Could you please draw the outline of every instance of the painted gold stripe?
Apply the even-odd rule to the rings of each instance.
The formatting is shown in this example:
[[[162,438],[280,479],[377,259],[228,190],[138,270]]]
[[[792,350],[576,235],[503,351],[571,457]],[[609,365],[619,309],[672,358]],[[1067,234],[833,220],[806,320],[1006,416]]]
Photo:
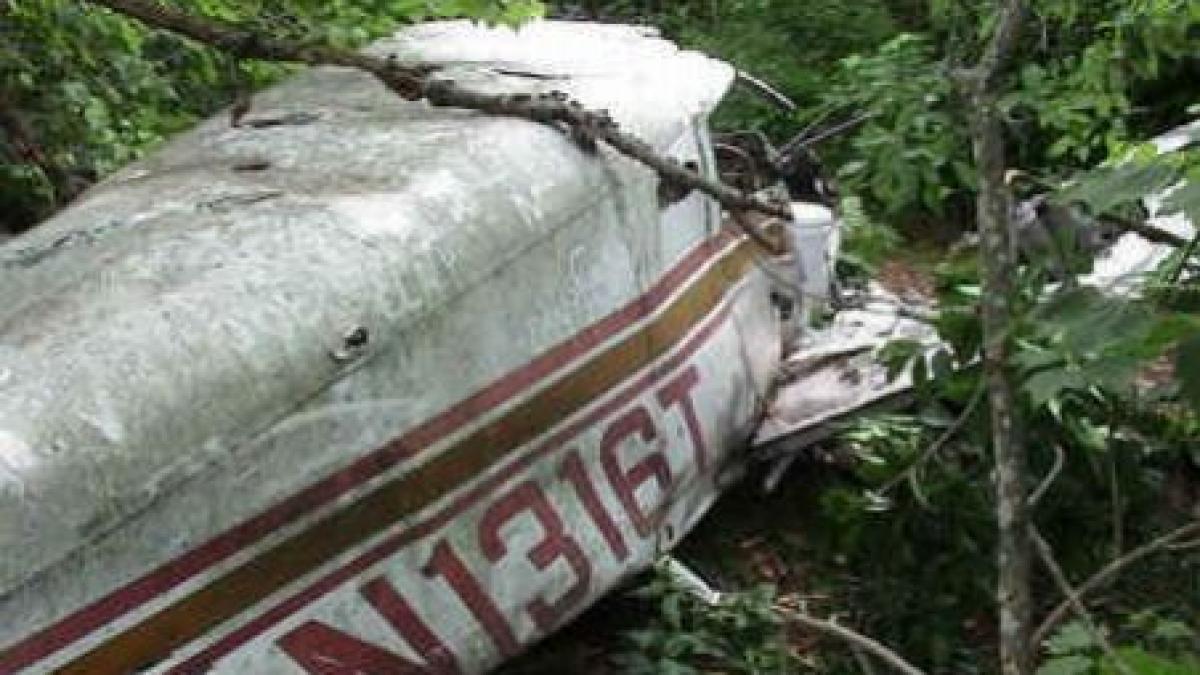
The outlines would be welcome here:
[[[500,418],[480,428],[422,466],[398,478],[272,548],[86,652],[56,672],[86,674],[125,673],[154,665],[176,650],[226,622],[297,579],[449,493],[600,396],[673,347],[697,323],[714,310],[731,286],[743,277],[753,258],[752,243],[744,240],[685,289],[666,310],[641,330],[631,334],[581,366],[576,372],[533,395]]]

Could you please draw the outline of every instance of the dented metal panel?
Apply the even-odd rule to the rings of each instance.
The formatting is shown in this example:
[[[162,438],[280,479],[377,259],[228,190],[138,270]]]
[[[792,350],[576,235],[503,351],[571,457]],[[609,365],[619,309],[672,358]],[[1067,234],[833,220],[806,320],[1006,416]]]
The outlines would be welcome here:
[[[752,245],[718,228],[718,210],[697,194],[660,212],[653,173],[607,152],[588,156],[546,126],[400,102],[365,75],[338,69],[314,69],[258,96],[245,128],[216,117],[101,184],[52,221],[0,248],[0,426],[0,671],[320,672],[319,662],[393,669],[412,661],[440,671],[487,669],[555,628],[687,531],[715,496],[723,467],[748,436],[779,355],[778,323]],[[504,91],[562,90],[600,108],[662,150],[711,168],[704,117],[730,84],[730,68],[629,27],[545,22],[514,33],[453,23],[417,27],[373,49],[455,65],[447,71],[478,86]]]

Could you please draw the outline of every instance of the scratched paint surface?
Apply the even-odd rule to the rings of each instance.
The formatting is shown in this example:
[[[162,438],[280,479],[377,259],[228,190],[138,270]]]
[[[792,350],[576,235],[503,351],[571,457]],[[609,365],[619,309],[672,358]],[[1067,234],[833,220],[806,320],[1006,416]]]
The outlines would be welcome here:
[[[363,75],[317,68],[257,97],[250,118],[294,123],[233,129],[216,117],[96,187],[50,222],[0,249],[0,356],[0,672],[63,668],[97,672],[201,663],[229,672],[302,672],[320,658],[408,659],[471,671],[487,667],[557,626],[685,531],[711,500],[728,453],[744,438],[778,351],[777,329],[762,276],[750,273],[745,246],[718,235],[717,210],[696,194],[660,213],[650,172],[608,153],[588,157],[547,127],[400,102]],[[424,25],[374,49],[452,63],[454,76],[500,91],[562,89],[600,108],[665,152],[710,167],[704,117],[731,82],[730,68],[628,27],[544,23],[516,34],[455,24]],[[537,72],[537,79],[497,71]]]
[[[474,671],[512,655],[584,609],[590,599],[674,543],[674,538],[687,530],[715,496],[715,475],[699,468],[722,464],[733,438],[720,438],[721,423],[689,425],[689,420],[720,420],[734,412],[718,403],[738,399],[706,379],[726,376],[720,360],[730,358],[738,337],[727,325],[663,363],[664,367],[614,397],[532,450],[536,460],[505,478],[444,528],[396,550],[408,529],[397,527],[393,542],[383,539],[355,578],[247,641],[245,646],[216,663],[223,671],[240,672],[262,663],[279,672],[319,672],[321,662],[357,663],[396,668],[405,661],[451,671],[456,668]],[[397,613],[398,598],[407,608]]]

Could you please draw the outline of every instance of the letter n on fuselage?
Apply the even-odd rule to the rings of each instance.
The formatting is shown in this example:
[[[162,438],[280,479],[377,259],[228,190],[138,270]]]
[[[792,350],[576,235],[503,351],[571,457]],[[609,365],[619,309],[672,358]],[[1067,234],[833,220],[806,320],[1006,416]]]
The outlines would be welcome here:
[[[277,644],[287,655],[307,672],[316,675],[459,675],[460,670],[453,654],[416,614],[411,607],[386,579],[378,578],[365,585],[360,592],[367,601],[424,659],[424,664],[414,662],[393,652],[316,621],[307,621],[281,637]]]

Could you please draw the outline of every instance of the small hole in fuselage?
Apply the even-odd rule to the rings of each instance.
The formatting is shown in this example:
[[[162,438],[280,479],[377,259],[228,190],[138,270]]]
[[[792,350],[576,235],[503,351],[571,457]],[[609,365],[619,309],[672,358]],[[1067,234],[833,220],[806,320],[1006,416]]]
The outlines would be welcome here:
[[[268,160],[250,160],[233,165],[235,166],[232,168],[236,171],[262,171],[270,168],[271,164]]]
[[[353,329],[344,336],[344,345],[349,348],[361,348],[366,346],[369,341],[369,331],[364,327],[360,326]]]

